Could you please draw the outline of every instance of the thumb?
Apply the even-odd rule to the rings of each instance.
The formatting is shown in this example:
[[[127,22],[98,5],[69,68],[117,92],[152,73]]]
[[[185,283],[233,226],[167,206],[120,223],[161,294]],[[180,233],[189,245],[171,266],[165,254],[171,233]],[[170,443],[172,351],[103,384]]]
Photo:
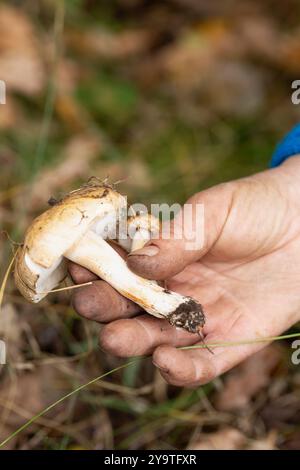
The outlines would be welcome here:
[[[151,240],[141,249],[135,251],[128,255],[127,262],[130,269],[141,276],[149,279],[164,280],[170,278],[184,269],[187,265],[200,259],[214,244],[220,236],[232,204],[233,190],[234,185],[231,183],[226,183],[211,188],[196,194],[185,203],[181,210],[171,222],[165,222],[162,227],[159,237]]]

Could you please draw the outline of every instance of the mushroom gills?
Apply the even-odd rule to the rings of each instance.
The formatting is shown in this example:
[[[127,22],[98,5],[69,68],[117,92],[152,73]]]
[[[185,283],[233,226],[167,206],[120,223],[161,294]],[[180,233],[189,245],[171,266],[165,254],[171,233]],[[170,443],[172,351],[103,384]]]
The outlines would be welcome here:
[[[32,300],[35,303],[37,303],[44,298],[46,294],[62,282],[66,278],[67,274],[67,264],[65,259],[61,257],[49,268],[45,268],[39,265],[32,260],[26,252],[25,257],[25,262],[27,266],[37,277],[35,289],[35,293]]]

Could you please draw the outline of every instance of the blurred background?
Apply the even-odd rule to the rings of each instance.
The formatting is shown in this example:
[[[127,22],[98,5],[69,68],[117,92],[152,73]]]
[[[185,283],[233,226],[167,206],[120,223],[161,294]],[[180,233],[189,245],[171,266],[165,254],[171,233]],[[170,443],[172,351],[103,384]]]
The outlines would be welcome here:
[[[119,187],[132,201],[149,204],[155,202],[182,203],[192,194],[211,185],[253,173],[266,168],[275,144],[289,128],[300,120],[300,107],[291,104],[291,82],[300,78],[300,5],[298,1],[222,0],[56,0],[0,2],[0,77],[7,85],[6,105],[0,105],[0,224],[1,280],[29,221],[46,207],[50,196],[58,197],[94,175],[111,181],[124,180]],[[183,390],[167,386],[148,360],[118,372],[91,386],[54,409],[7,444],[5,448],[32,449],[208,449],[213,448],[252,449],[300,449],[300,372],[290,362],[291,344],[282,342],[268,348],[216,381],[195,390]],[[31,306],[18,295],[11,280],[7,284],[0,316],[0,338],[7,342],[8,365],[0,367],[0,437],[1,441],[43,408],[79,385],[123,363],[102,353],[97,346],[97,326],[81,320],[70,307],[70,291],[53,294],[37,306]]]

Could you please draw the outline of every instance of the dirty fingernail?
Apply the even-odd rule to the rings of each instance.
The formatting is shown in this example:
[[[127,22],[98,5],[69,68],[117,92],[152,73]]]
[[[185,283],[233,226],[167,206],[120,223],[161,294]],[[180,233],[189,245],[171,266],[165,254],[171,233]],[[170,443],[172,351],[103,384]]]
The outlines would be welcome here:
[[[130,252],[130,256],[147,256],[151,257],[156,255],[159,253],[159,249],[157,246],[153,245],[150,245],[146,246],[141,249],[134,251],[131,254]]]

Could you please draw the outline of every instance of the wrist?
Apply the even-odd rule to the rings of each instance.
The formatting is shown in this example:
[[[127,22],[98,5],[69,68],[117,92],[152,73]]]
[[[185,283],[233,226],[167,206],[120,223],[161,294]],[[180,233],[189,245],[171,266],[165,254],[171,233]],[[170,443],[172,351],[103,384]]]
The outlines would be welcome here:
[[[284,161],[278,169],[283,168],[287,169],[291,169],[294,172],[296,168],[300,173],[300,151],[298,154],[294,155],[293,154],[293,158],[289,158]],[[297,174],[296,177],[299,177],[300,175],[300,174]]]
[[[283,192],[282,194],[288,197],[289,193],[291,193],[291,196],[296,195],[299,199],[299,204],[300,202],[300,153],[292,157],[294,158],[289,158],[283,162],[280,166],[270,171],[270,173],[274,174],[278,180]]]

